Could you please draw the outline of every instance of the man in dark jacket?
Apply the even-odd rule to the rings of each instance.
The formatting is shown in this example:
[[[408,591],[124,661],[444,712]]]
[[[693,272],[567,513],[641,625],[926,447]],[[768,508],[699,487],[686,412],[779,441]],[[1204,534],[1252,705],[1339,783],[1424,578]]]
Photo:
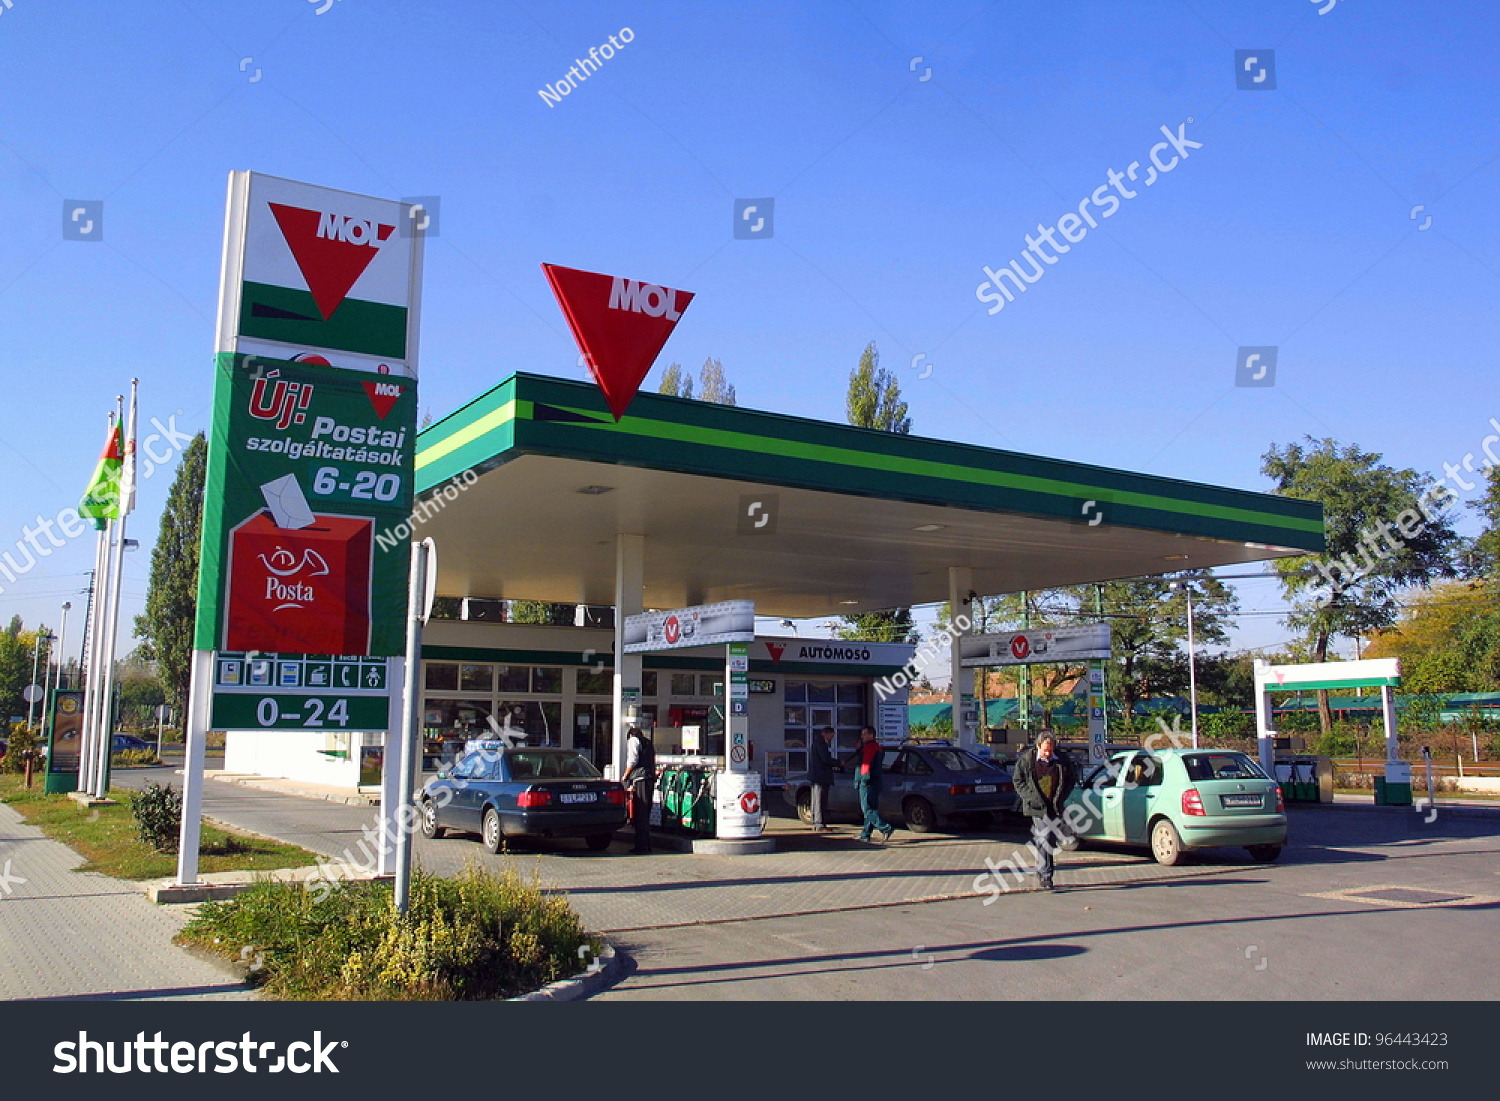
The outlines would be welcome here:
[[[1062,808],[1076,781],[1076,775],[1071,759],[1058,752],[1054,735],[1044,731],[1035,746],[1023,749],[1017,759],[1012,778],[1021,810],[1032,819],[1033,847],[1038,855],[1036,871],[1041,889],[1053,890],[1054,851],[1062,834]]]
[[[861,729],[861,744],[849,760],[855,770],[855,782],[863,817],[863,828],[859,836],[861,841],[869,841],[874,831],[883,832],[887,842],[896,828],[882,819],[878,807],[879,798],[883,785],[883,763],[884,747],[879,744],[874,727],[866,726]]]
[[[826,831],[825,813],[828,806],[830,790],[834,780],[834,770],[838,766],[832,749],[835,733],[834,727],[825,726],[814,735],[811,740],[807,773],[811,791],[811,827],[814,832]]]
[[[631,818],[635,834],[634,853],[647,854],[651,853],[650,819],[656,775],[653,742],[640,728],[632,726],[628,733],[623,781],[629,795]]]

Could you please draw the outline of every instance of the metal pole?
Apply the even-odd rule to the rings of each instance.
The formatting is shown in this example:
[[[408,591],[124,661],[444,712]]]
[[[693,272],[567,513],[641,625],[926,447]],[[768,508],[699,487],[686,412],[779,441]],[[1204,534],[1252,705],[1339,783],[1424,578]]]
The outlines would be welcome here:
[[[62,604],[61,613],[61,622],[59,630],[58,645],[57,672],[55,682],[52,686],[54,690],[62,689],[63,671],[65,656],[66,632],[68,612],[71,608],[71,602],[66,601]]]
[[[39,665],[40,650],[43,637],[39,626],[35,639],[34,648],[33,673],[28,685],[36,685]],[[36,702],[34,698],[28,702],[28,716],[27,723],[28,729],[34,728],[35,722]],[[51,639],[55,636],[49,634],[45,638]]]
[[[116,673],[116,651],[123,577],[123,558],[125,553],[127,517],[123,514],[115,524],[116,539],[112,554],[110,587],[105,622],[104,645],[101,649],[102,665],[99,752],[96,756],[92,793],[101,798],[106,798],[112,754],[114,728]]]
[[[398,806],[403,808],[411,798],[415,780],[416,746],[421,705],[421,643],[425,597],[427,586],[428,541],[412,543],[409,588],[402,726],[399,748],[400,798]],[[406,817],[393,807],[398,824],[396,832],[395,903],[399,914],[406,914],[410,901],[411,855],[412,840]]]
[[[198,883],[198,862],[201,831],[201,810],[204,779],[203,774],[208,719],[211,705],[213,676],[213,650],[194,650],[188,707],[184,719],[185,754],[183,769],[183,803],[180,833],[177,885],[189,886]]]
[[[1190,587],[1185,587],[1187,602],[1187,617],[1189,660],[1191,723],[1192,744],[1195,749],[1199,748],[1199,731],[1198,704],[1196,684],[1194,624],[1192,596]]]
[[[77,781],[79,789],[86,791],[92,772],[92,765],[97,749],[97,712],[100,678],[99,671],[100,665],[103,612],[107,598],[108,574],[107,570],[111,521],[104,521],[96,539],[96,561],[91,584],[89,614],[89,631],[86,641],[88,664],[85,676],[82,728],[80,734],[80,755]]]

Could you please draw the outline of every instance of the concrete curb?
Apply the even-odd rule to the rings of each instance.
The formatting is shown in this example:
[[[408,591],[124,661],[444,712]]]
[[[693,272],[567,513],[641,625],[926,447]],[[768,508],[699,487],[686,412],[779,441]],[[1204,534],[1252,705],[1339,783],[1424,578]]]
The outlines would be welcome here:
[[[623,976],[625,968],[625,958],[618,953],[613,945],[606,941],[603,950],[596,959],[599,967],[580,976],[552,983],[534,992],[507,1000],[517,1002],[568,1002],[586,999],[619,981]]]
[[[1356,811],[1425,816],[1428,810],[1426,806],[1419,810],[1414,806],[1379,806],[1371,804],[1347,803],[1319,804],[1291,804],[1298,809],[1325,811],[1357,810]],[[1470,806],[1439,801],[1436,805],[1439,817],[1470,818],[1487,818],[1500,817],[1500,806]]]
[[[206,774],[210,780],[254,789],[354,806],[378,806],[380,801],[379,794],[363,793],[350,794],[338,791],[319,791],[300,786],[293,781],[279,781],[250,774],[230,774],[221,772],[217,774]]]

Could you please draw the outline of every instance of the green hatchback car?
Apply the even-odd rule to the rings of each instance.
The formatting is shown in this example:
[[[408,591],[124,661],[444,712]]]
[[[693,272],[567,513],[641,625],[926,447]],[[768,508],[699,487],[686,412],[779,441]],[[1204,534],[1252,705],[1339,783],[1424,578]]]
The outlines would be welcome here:
[[[1108,765],[1100,765],[1068,796],[1063,815],[1080,839],[1148,846],[1158,864],[1175,866],[1187,850],[1216,847],[1245,847],[1256,862],[1269,863],[1277,860],[1287,840],[1288,826],[1282,790],[1251,757],[1237,751],[1214,749],[1138,749],[1113,754]]]

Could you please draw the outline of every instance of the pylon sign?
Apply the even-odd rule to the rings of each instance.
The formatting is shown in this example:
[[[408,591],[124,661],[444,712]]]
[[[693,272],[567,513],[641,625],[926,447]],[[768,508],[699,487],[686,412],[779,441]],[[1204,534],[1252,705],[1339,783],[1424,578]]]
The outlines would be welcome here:
[[[213,412],[205,490],[195,649],[392,657],[403,653],[409,540],[395,535],[412,510],[416,426],[415,309],[419,294],[420,238],[400,233],[402,204],[244,172],[231,173],[220,299]]]
[[[545,264],[541,265],[558,300],[576,340],[615,420],[619,421],[692,298],[693,293],[646,282]]]
[[[271,359],[303,361],[381,373],[415,376],[418,295],[423,240],[405,204],[248,172],[230,174],[225,260],[221,283],[218,352],[235,351]]]

